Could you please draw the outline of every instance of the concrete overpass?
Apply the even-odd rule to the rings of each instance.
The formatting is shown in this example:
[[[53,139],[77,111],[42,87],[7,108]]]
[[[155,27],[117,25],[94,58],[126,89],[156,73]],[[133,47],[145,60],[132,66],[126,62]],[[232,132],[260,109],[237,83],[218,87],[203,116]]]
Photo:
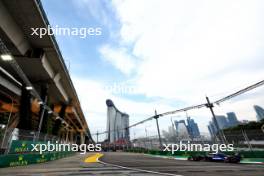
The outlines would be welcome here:
[[[31,28],[47,28],[49,23],[39,0],[27,0],[23,1],[11,0],[0,0],[0,52],[1,56],[11,56],[5,59],[0,59],[0,114],[7,113],[12,114],[9,124],[9,128],[16,128],[36,131],[40,128],[40,132],[59,136],[68,141],[79,141],[79,143],[92,142],[92,140],[89,129],[79,102],[77,94],[62,56],[54,36],[50,35],[46,35],[41,38],[35,35],[31,35],[32,31]]]

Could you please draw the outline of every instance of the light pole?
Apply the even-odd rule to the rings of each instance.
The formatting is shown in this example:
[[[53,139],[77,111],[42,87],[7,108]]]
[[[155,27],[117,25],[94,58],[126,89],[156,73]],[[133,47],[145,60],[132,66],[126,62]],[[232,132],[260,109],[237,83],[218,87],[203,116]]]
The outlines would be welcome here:
[[[98,134],[99,136],[98,130],[96,134],[97,136],[97,144],[98,142]]]
[[[147,144],[148,138],[147,129],[146,125],[145,128],[146,140],[145,138],[146,143]],[[146,146],[147,149],[147,145],[146,145]]]
[[[46,108],[47,96],[45,96],[45,99],[42,105],[42,109],[40,119],[38,130],[37,134],[36,139],[39,140],[39,137],[42,125],[45,112]],[[35,142],[35,139],[34,140]]]
[[[212,103],[210,103],[210,101],[208,97],[206,97],[207,102],[206,107],[209,108],[212,114],[214,123],[216,128],[217,132],[219,132],[220,139],[222,143],[226,143],[225,137],[223,132],[221,128],[220,130],[215,114],[213,110],[213,106],[214,107]]]
[[[9,114],[7,123],[5,129],[3,139],[1,146],[2,149],[3,147],[6,136],[7,131],[9,126],[10,119],[12,115],[14,104],[13,100],[10,95],[10,98],[12,102],[11,110]]]
[[[174,123],[173,122],[172,118],[174,117],[172,116],[171,115],[171,120],[173,132],[173,136],[175,141],[173,142],[177,142],[176,130],[177,130]]]
[[[156,119],[157,131],[158,131],[159,143],[159,148],[162,149],[162,143],[160,133],[159,125],[158,121],[159,115],[157,115],[157,111],[155,109],[155,114],[154,118]]]

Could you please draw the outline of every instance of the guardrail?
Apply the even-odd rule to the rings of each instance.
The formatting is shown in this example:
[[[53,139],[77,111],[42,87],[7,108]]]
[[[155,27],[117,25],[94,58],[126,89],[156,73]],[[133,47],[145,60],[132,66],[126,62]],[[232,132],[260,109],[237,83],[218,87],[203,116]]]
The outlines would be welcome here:
[[[155,155],[168,156],[184,156],[199,155],[204,155],[208,153],[209,152],[195,151],[175,151],[173,155],[172,152],[168,151],[154,150],[149,150],[142,148],[132,148],[130,149],[124,150],[127,152],[142,153]],[[239,152],[242,157],[245,158],[263,158],[264,161],[264,150],[257,151],[259,150],[253,151],[239,151],[235,150],[237,151],[227,152],[222,152],[228,155],[232,155],[236,153],[237,152]]]
[[[38,152],[32,152],[33,148],[31,144],[44,144],[48,142],[33,141],[13,140],[10,146],[10,148],[8,154],[2,155],[0,155],[0,167],[7,167],[22,166],[26,165],[31,164],[41,163],[58,159],[66,157],[74,154],[75,152],[66,151],[56,152],[43,152],[45,153],[41,154]]]

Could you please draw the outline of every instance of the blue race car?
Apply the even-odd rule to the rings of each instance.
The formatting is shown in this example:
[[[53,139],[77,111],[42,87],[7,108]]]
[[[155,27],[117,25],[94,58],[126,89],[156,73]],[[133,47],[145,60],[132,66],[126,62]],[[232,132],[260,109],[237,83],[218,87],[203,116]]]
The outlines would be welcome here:
[[[223,153],[219,153],[213,154],[215,153],[208,153],[210,154],[206,155],[204,159],[205,159],[205,161],[223,162],[230,163],[239,163],[241,159],[241,156],[239,154],[231,155],[227,155]]]
[[[222,153],[218,153],[214,154],[215,153],[209,153],[209,154],[205,156],[205,160],[208,161],[225,161],[225,160],[227,157],[228,156]]]
[[[204,156],[200,155],[193,155],[189,157],[188,158],[189,161],[205,161],[218,162],[235,163],[239,163],[241,159],[241,156],[239,154],[231,155],[227,155],[223,153],[210,153]]]

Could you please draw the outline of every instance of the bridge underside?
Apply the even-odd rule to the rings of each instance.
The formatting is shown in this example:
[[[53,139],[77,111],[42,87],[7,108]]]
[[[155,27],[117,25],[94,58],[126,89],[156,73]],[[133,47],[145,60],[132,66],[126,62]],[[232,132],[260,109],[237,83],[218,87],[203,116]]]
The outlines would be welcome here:
[[[8,124],[8,128],[12,129],[17,128],[21,130],[34,131],[40,129],[41,133],[58,136],[67,141],[83,143],[92,141],[86,120],[82,111],[75,89],[73,85],[66,66],[61,55],[54,36],[43,36],[43,38],[31,35],[32,31],[30,28],[45,27],[49,24],[45,14],[39,1],[31,0],[24,1],[4,0],[0,2],[0,52],[1,56],[11,56],[12,61],[4,58],[0,59],[0,123],[3,129],[5,128],[4,124]],[[38,126],[41,122],[41,127]]]

